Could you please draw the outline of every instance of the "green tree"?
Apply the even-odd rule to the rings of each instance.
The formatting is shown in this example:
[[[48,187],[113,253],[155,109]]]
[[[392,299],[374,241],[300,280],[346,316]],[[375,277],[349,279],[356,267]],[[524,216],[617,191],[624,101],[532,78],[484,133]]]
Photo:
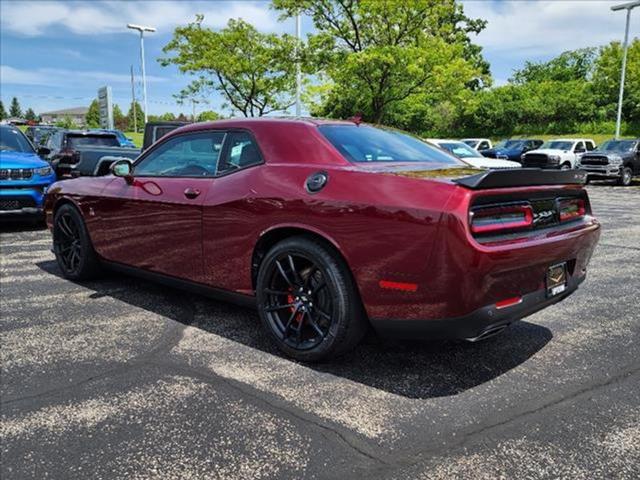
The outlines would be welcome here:
[[[486,23],[465,16],[461,6],[453,0],[415,0],[408,2],[393,0],[274,0],[274,7],[282,12],[283,17],[289,17],[302,12],[312,18],[317,33],[309,36],[310,51],[306,65],[317,65],[330,82],[319,113],[324,115],[344,117],[361,111],[366,121],[396,123],[398,109],[409,104],[418,108],[417,98],[429,99],[440,84],[451,83],[441,76],[453,74],[462,79],[462,88],[474,88],[489,83],[488,66],[481,56],[479,47],[472,45],[469,35],[481,31]],[[446,66],[454,62],[463,70],[455,72]],[[455,97],[458,92],[450,92]]]
[[[100,112],[98,100],[94,99],[91,103],[87,112],[85,119],[86,125],[90,128],[100,128]]]
[[[262,116],[274,111],[283,111],[293,105],[296,65],[295,61],[297,41],[289,35],[263,34],[241,19],[229,21],[226,27],[218,32],[202,27],[203,15],[198,15],[193,23],[176,29],[172,40],[162,50],[171,56],[160,59],[161,64],[165,66],[172,64],[177,65],[181,72],[200,76],[179,94],[182,98],[187,98],[206,95],[211,89],[218,91],[225,99],[228,107],[247,117]]]
[[[134,122],[138,131],[144,130],[145,121],[144,120],[144,112],[139,103],[136,100],[135,105],[135,123],[134,120],[134,102],[131,102],[126,118],[127,120],[127,127],[128,131],[134,131]]]
[[[4,105],[2,101],[0,101],[0,120],[7,118],[7,113],[5,109]]]
[[[61,119],[55,122],[55,126],[66,129],[73,129],[77,127],[76,123],[74,121],[69,115],[65,116]]]
[[[32,108],[28,108],[26,112],[25,113],[25,119],[29,121],[35,121],[37,120],[37,116],[35,113]]]
[[[531,82],[554,81],[564,82],[568,81],[581,80],[585,81],[589,80],[592,75],[597,55],[597,49],[593,47],[564,52],[558,56],[547,62],[531,62],[527,61],[522,69],[516,70],[510,80],[512,83],[521,84]]]
[[[10,112],[9,110],[10,117],[14,117],[21,118],[22,116],[22,112],[18,99],[15,97],[13,97],[10,106]]]
[[[221,115],[214,111],[203,111],[197,116],[197,120],[198,122],[211,121],[217,120],[222,118]]]
[[[598,108],[607,119],[615,120],[617,113],[617,106],[621,74],[622,54],[622,47],[620,42],[613,42],[600,48],[599,55],[595,63],[595,69],[593,75],[593,87]],[[625,120],[630,123],[640,127],[640,38],[634,38],[630,43],[628,52],[623,105],[622,113]]]

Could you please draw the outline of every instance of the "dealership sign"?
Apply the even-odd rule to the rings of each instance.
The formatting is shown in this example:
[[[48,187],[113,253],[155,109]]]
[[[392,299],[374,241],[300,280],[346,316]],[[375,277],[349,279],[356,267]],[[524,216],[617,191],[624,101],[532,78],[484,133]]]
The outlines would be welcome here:
[[[114,129],[113,111],[112,100],[112,96],[111,87],[107,86],[103,86],[98,91],[98,100],[100,116],[100,124],[101,128],[106,129]]]

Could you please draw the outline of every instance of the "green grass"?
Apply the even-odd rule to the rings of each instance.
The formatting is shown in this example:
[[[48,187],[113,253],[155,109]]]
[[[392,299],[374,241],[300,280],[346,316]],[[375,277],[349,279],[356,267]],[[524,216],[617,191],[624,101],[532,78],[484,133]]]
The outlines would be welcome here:
[[[142,148],[143,138],[143,133],[141,132],[135,133],[137,132],[127,131],[129,132],[124,132],[127,137],[132,139],[132,140],[138,148]]]

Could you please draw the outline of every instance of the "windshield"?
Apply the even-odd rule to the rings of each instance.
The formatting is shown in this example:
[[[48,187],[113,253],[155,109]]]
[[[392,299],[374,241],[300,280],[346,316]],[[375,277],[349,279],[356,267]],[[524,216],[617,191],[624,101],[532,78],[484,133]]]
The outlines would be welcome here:
[[[572,147],[574,142],[570,141],[547,141],[539,148],[542,149],[546,149],[567,150],[571,150]]]
[[[118,147],[119,143],[115,135],[67,135],[67,145],[69,148],[73,148],[81,146],[95,146]]]
[[[628,152],[633,150],[636,144],[636,142],[632,140],[611,140],[606,142],[601,145],[600,150],[607,151]]]
[[[23,134],[19,130],[9,127],[0,127],[0,151],[10,151],[28,153],[34,153],[34,150],[31,144]]]
[[[525,142],[521,140],[504,140],[495,145],[495,149],[519,149],[523,147]]]
[[[464,165],[449,155],[431,146],[419,139],[396,130],[379,128],[365,125],[322,125],[317,128],[341,154],[348,160],[352,162],[422,162],[449,165]]]
[[[469,146],[469,147],[474,148],[478,145],[479,141],[477,140],[462,140],[462,142]]]
[[[448,151],[457,157],[462,159],[471,158],[484,158],[484,156],[466,144],[462,142],[442,142],[438,144],[442,148]]]

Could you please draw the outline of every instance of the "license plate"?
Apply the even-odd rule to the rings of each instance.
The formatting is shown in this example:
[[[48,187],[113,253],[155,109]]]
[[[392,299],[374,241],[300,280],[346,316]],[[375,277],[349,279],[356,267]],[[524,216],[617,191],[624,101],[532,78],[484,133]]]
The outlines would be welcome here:
[[[566,262],[565,262],[548,267],[546,278],[547,296],[555,296],[565,291],[567,286],[567,269]]]

